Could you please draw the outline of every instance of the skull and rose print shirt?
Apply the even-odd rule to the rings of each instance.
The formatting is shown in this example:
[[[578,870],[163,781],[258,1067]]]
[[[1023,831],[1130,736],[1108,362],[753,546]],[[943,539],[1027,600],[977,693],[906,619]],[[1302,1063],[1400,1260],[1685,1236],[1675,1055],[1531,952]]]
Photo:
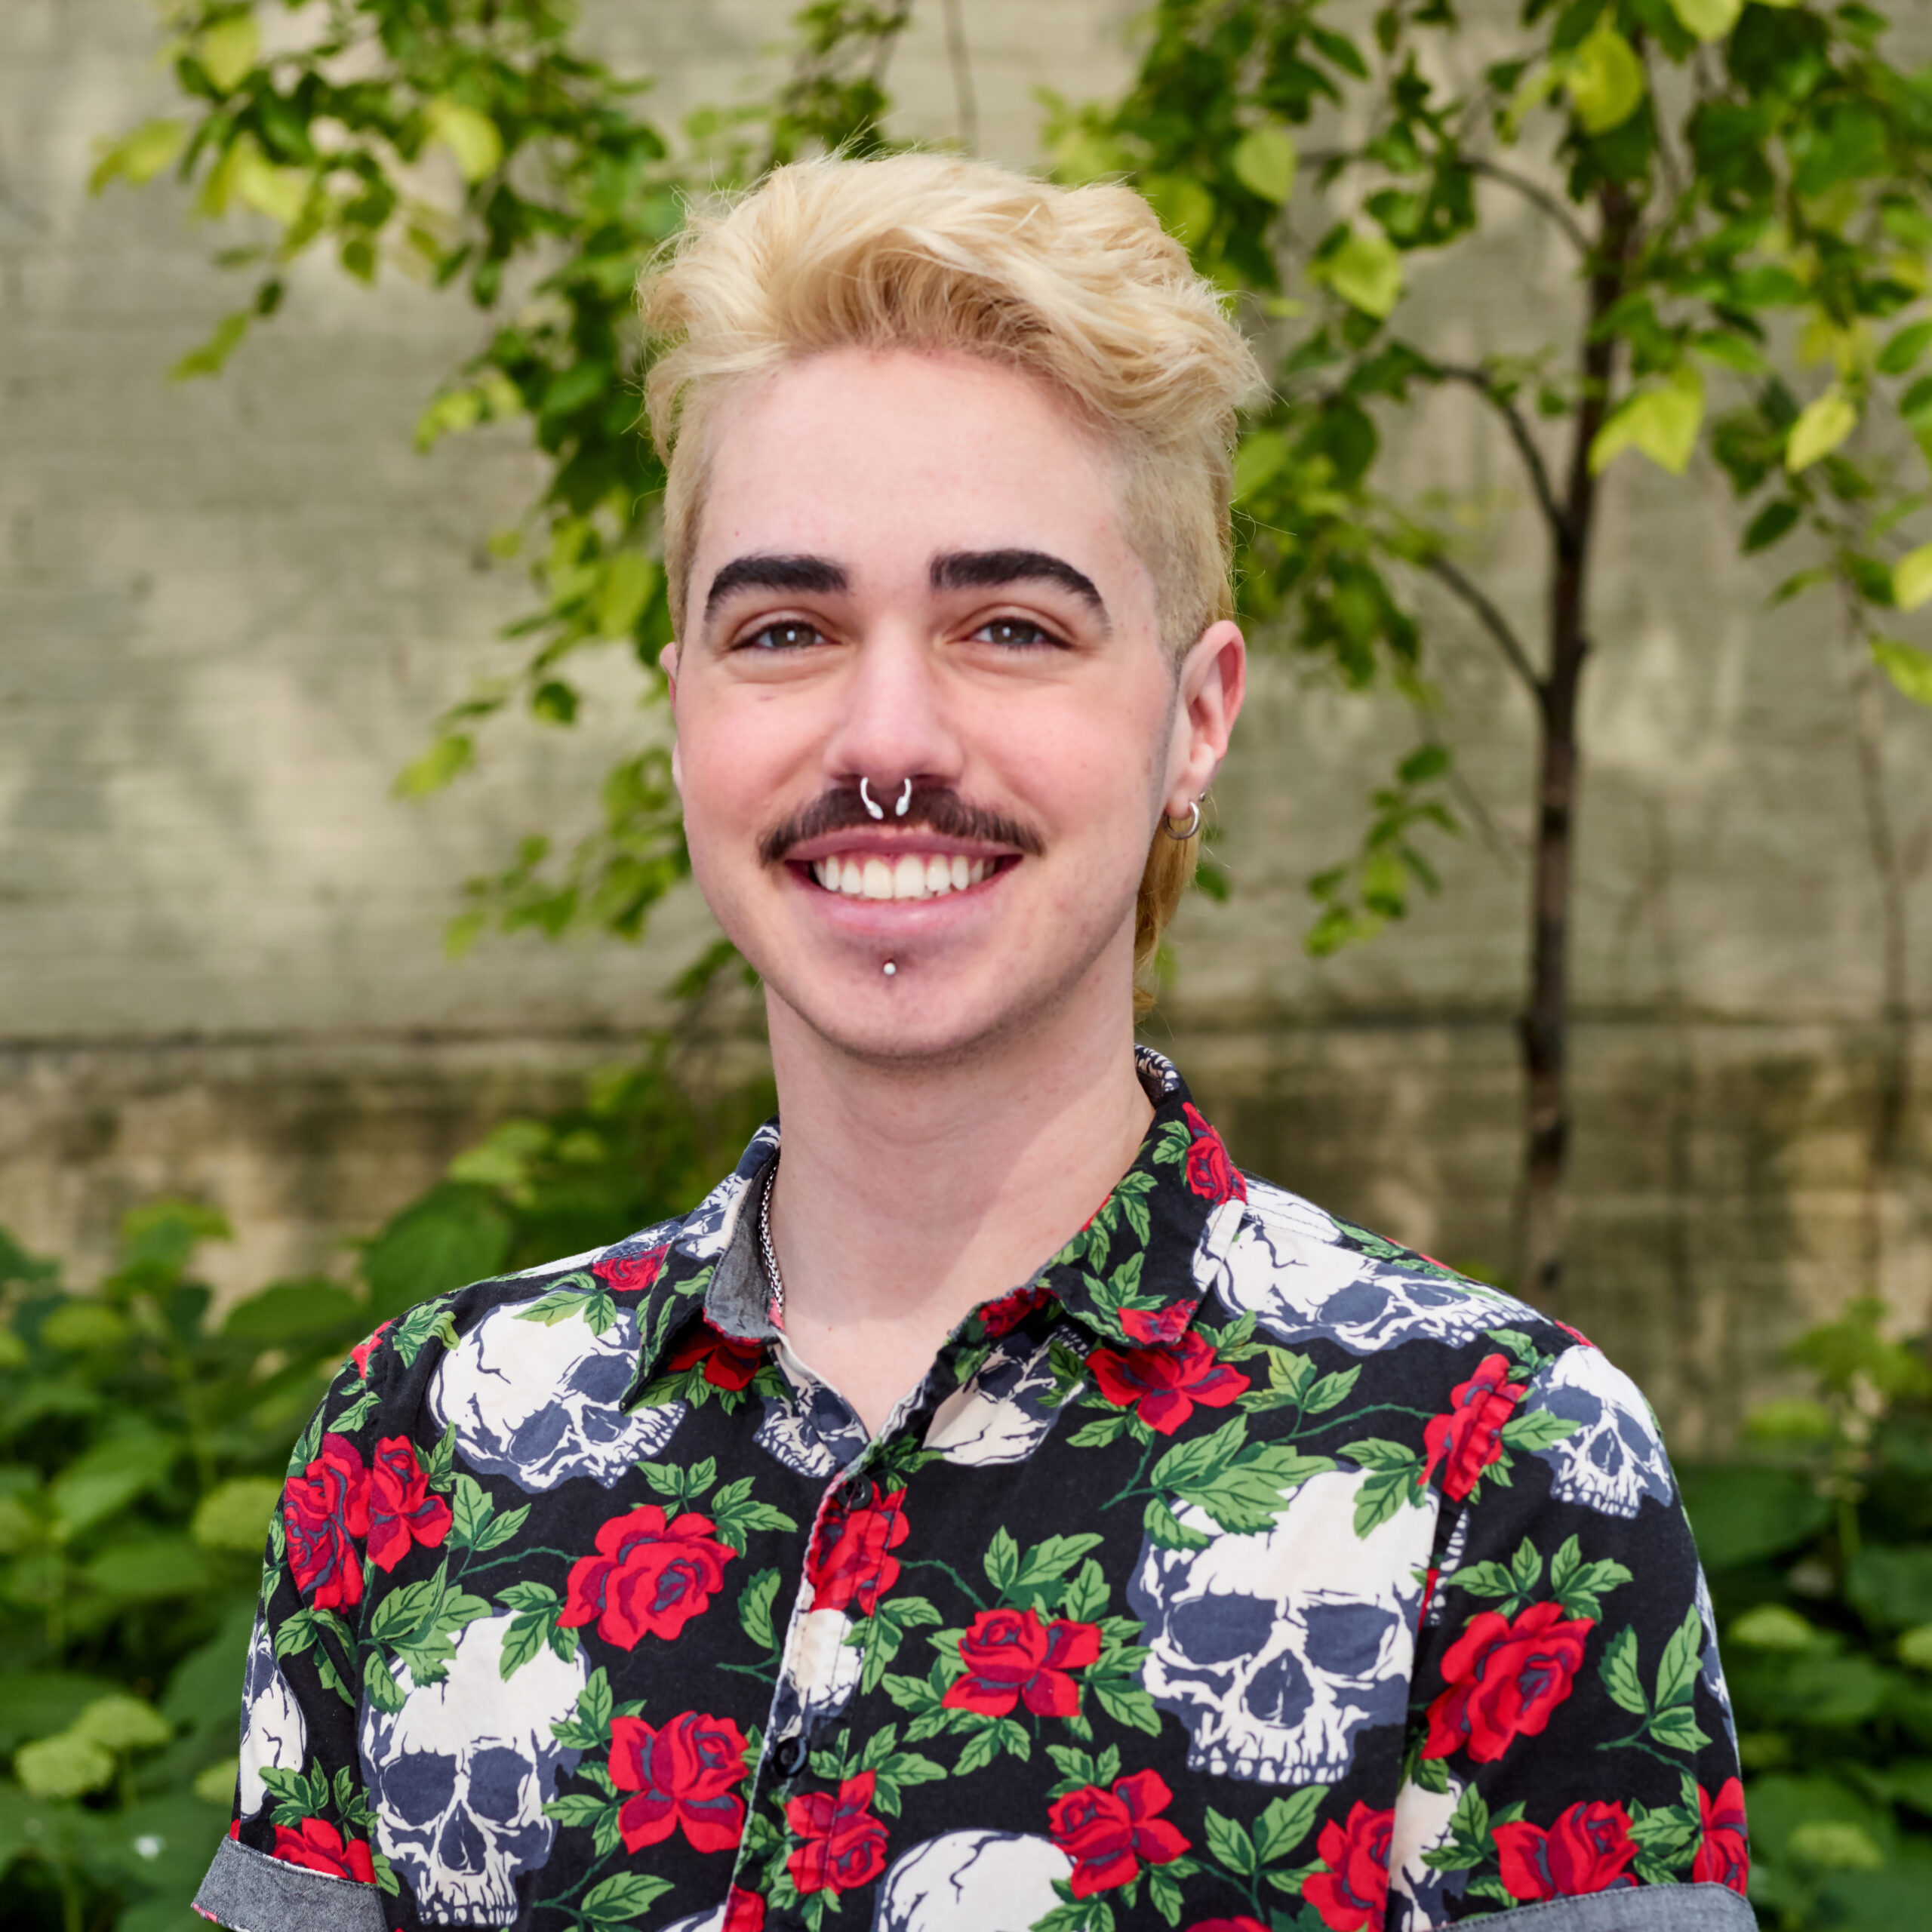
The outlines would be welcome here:
[[[235,1820],[196,1901],[203,1915],[248,1932],[416,1932],[423,1927],[684,1932],[1404,1932],[1475,1920],[1540,1932],[1746,1932],[1746,1841],[1734,1747],[1707,1596],[1668,1463],[1638,1390],[1580,1335],[1238,1171],[1165,1061],[1140,1056],[1156,1115],[1134,1167],[1034,1281],[974,1312],[874,1437],[771,1322],[754,1225],[777,1125],[694,1214],[589,1255],[427,1302],[356,1348],[296,1451],[271,1540],[246,1687]]]

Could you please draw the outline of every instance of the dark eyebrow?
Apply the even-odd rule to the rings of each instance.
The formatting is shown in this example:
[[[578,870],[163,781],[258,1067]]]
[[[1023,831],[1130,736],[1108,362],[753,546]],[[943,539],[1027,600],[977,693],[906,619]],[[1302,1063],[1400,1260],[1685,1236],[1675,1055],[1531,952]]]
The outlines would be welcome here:
[[[1091,606],[1104,621],[1107,615],[1104,602],[1092,580],[1075,567],[1049,554],[1027,549],[1014,549],[981,552],[943,553],[934,556],[930,565],[930,582],[934,590],[992,589],[1030,580],[1051,582],[1071,592]]]
[[[828,558],[810,555],[776,555],[754,554],[735,558],[722,567],[712,580],[706,599],[705,615],[707,621],[724,599],[740,589],[754,589],[802,593],[838,594],[849,590],[849,577],[842,567]]]

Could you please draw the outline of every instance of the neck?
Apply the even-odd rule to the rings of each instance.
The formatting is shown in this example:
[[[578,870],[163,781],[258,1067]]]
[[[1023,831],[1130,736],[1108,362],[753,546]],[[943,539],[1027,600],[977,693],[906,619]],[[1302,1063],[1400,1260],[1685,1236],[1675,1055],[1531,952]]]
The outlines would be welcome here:
[[[1022,1284],[1086,1221],[1135,1158],[1152,1112],[1134,1070],[1131,1001],[1124,989],[1118,998],[1075,999],[1044,1027],[940,1065],[860,1060],[835,1048],[774,995],[768,995],[770,1028],[783,1127],[782,1159],[772,1203],[773,1235],[784,1274],[788,1333],[804,1355],[836,1383],[871,1424],[924,1372],[940,1342],[976,1304]]]

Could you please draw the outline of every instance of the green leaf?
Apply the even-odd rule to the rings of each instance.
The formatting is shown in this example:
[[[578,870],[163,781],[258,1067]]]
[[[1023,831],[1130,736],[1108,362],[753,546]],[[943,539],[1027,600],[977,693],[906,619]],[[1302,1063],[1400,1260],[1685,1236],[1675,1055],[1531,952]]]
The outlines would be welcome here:
[[[1312,1826],[1330,1787],[1321,1783],[1301,1787],[1289,1795],[1274,1798],[1265,1808],[1254,1829],[1261,1861],[1269,1864],[1284,1857],[1302,1842]]]
[[[1912,611],[1932,600],[1932,543],[1915,549],[1898,560],[1893,568],[1892,577],[1894,599],[1900,611]]]
[[[1743,0],[1670,0],[1671,8],[1684,29],[1700,42],[1710,43],[1723,38],[1735,25],[1743,11]]]
[[[774,1649],[776,1641],[772,1619],[772,1609],[783,1581],[780,1571],[773,1567],[755,1574],[746,1586],[738,1600],[738,1612],[741,1626],[755,1647],[763,1652]]]
[[[205,72],[223,94],[232,93],[255,66],[260,51],[260,30],[251,12],[229,14],[204,30],[194,42],[195,54]]]
[[[1898,331],[1887,343],[1876,359],[1876,368],[1881,374],[1896,376],[1908,373],[1932,343],[1932,320],[1923,320]]]
[[[1700,1611],[1694,1604],[1687,1610],[1681,1623],[1667,1641],[1658,1671],[1654,1704],[1660,1712],[1672,1706],[1690,1703],[1699,1674],[1706,1636]]]
[[[1190,1438],[1168,1450],[1155,1464],[1149,1479],[1154,1487],[1186,1491],[1210,1480],[1232,1462],[1247,1441],[1249,1426],[1244,1417],[1236,1416],[1207,1435]]]
[[[612,558],[607,565],[598,601],[597,618],[599,635],[611,638],[629,635],[661,580],[661,569],[655,560],[640,552],[625,551]]]
[[[597,1884],[584,1897],[581,1909],[587,1922],[596,1925],[625,1926],[634,1921],[672,1887],[672,1881],[634,1872],[619,1873]]]
[[[1400,300],[1404,279],[1400,254],[1392,243],[1379,232],[1351,229],[1338,248],[1317,262],[1314,270],[1342,299],[1356,309],[1380,320],[1386,319]]]
[[[1709,1737],[1696,1722],[1690,1706],[1678,1705],[1658,1713],[1648,1726],[1648,1735],[1655,1742],[1669,1749],[1690,1752],[1700,1751],[1711,1742]]]
[[[1801,512],[1799,506],[1787,499],[1776,499],[1767,504],[1755,517],[1745,533],[1743,547],[1746,554],[1755,554],[1774,545],[1799,521]]]
[[[1375,1471],[1369,1473],[1357,1492],[1353,1519],[1353,1530],[1358,1538],[1365,1539],[1407,1503],[1420,1503],[1423,1498],[1417,1491],[1414,1469],[1399,1471]]]
[[[1626,448],[1634,448],[1670,474],[1682,475],[1694,450],[1706,405],[1703,377],[1693,363],[1680,363],[1660,385],[1629,396],[1607,419],[1592,441],[1589,459],[1592,472],[1599,474]]]
[[[1337,1466],[1331,1458],[1306,1455],[1285,1445],[1266,1445],[1246,1450],[1235,1463],[1199,1481],[1174,1486],[1183,1499],[1204,1509],[1223,1528],[1235,1534],[1256,1534],[1269,1528],[1291,1493],[1315,1475],[1330,1472]]]
[[[1786,446],[1785,466],[1789,473],[1798,474],[1835,449],[1850,435],[1859,421],[1858,408],[1842,386],[1835,382],[1802,411],[1790,429]]]
[[[1259,198],[1278,205],[1290,200],[1298,165],[1296,145],[1287,130],[1271,121],[1249,130],[1236,145],[1230,160],[1235,177]]]
[[[1010,1588],[1017,1592],[1058,1580],[1078,1561],[1105,1540],[1100,1534],[1089,1533],[1075,1535],[1051,1537],[1028,1552]]]
[[[454,156],[466,180],[474,183],[492,173],[501,163],[504,150],[498,126],[487,114],[443,96],[430,102],[426,110],[432,139],[446,146]]]
[[[1179,1549],[1196,1549],[1206,1547],[1211,1539],[1203,1534],[1182,1524],[1167,1503],[1158,1496],[1149,1500],[1143,1513],[1143,1528],[1152,1541],[1161,1547]]]
[[[457,1551],[473,1547],[490,1527],[494,1512],[494,1501],[476,1479],[466,1473],[457,1475],[452,1500],[453,1520],[449,1539],[449,1547]]]
[[[187,141],[187,127],[180,120],[168,118],[149,121],[106,149],[97,162],[88,180],[90,194],[99,194],[117,177],[136,186],[146,182],[171,165],[181,153]]]
[[[1345,1444],[1338,1453],[1342,1457],[1366,1469],[1407,1473],[1420,1467],[1420,1458],[1414,1450],[1404,1444],[1383,1438],[1364,1438]]]
[[[1018,1574],[1020,1557],[1019,1546],[1004,1526],[995,1531],[984,1558],[984,1571],[995,1590],[1004,1595]]]
[[[598,1794],[579,1792],[565,1795],[549,1801],[543,1806],[544,1814],[566,1827],[585,1827],[594,1826],[606,1809],[608,1801]]]
[[[1323,1376],[1308,1392],[1304,1407],[1309,1414],[1324,1414],[1345,1401],[1353,1389],[1361,1373],[1359,1365]]]
[[[1137,1683],[1117,1679],[1091,1677],[1088,1683],[1103,1711],[1115,1721],[1152,1736],[1160,1735],[1161,1717],[1150,1694]]]
[[[169,371],[169,380],[183,382],[198,377],[217,375],[248,331],[251,318],[248,311],[238,311],[227,315],[219,323],[206,342],[177,361]]]
[[[1612,24],[1608,13],[1562,65],[1561,78],[1578,119],[1588,134],[1595,137],[1609,132],[1629,118],[1641,103],[1648,89],[1643,63],[1629,43]]]
[[[1635,1628],[1625,1625],[1610,1642],[1599,1667],[1599,1675],[1614,1702],[1621,1709],[1639,1716],[1647,1715],[1649,1706],[1637,1670],[1638,1644]]]
[[[1533,1452],[1566,1439],[1581,1426],[1577,1421],[1561,1417],[1545,1409],[1519,1412],[1500,1431],[1500,1441],[1509,1448]]]
[[[392,1714],[402,1709],[406,1698],[400,1681],[392,1673],[389,1663],[380,1651],[372,1651],[365,1660],[364,1688],[368,1701],[377,1709]]]

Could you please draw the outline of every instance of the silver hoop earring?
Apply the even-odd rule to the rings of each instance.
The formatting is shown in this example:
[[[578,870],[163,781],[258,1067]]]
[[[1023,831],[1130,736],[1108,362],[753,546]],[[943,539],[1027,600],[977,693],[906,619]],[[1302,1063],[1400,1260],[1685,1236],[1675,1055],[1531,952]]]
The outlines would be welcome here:
[[[909,776],[905,779],[903,791],[895,807],[895,816],[900,817],[905,816],[909,808],[913,792],[913,781]]]
[[[1198,800],[1190,803],[1189,819],[1184,829],[1177,830],[1171,818],[1164,813],[1162,818],[1162,829],[1170,838],[1178,842],[1183,842],[1194,836],[1198,829],[1201,817],[1200,804]]]
[[[884,808],[872,799],[869,792],[869,780],[862,777],[859,789],[862,802],[869,815],[875,820],[882,820],[884,816]]]

